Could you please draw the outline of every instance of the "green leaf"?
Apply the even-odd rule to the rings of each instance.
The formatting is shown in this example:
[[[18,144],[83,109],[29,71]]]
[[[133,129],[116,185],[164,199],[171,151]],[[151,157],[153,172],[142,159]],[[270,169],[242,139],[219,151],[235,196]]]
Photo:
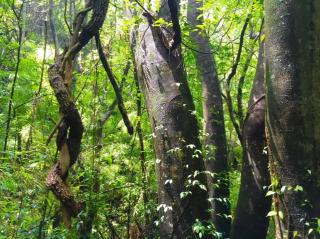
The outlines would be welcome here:
[[[181,192],[180,195],[181,200],[182,199],[187,197],[187,196],[192,194],[191,191],[187,191],[185,192]]]
[[[294,191],[299,192],[303,192],[303,187],[299,185],[295,185],[297,186],[294,188]]]
[[[284,218],[284,215],[282,211],[279,211],[278,214],[281,220],[282,219]]]
[[[207,191],[207,189],[205,185],[201,184],[199,186],[202,190]]]
[[[266,217],[271,217],[277,215],[277,212],[275,211],[270,211],[267,215]]]
[[[269,191],[266,193],[266,197],[274,195],[276,193],[273,191]]]

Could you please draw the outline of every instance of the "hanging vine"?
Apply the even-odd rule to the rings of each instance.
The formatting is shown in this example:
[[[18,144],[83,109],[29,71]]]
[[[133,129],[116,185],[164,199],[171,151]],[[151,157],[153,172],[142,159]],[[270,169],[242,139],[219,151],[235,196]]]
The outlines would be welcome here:
[[[65,212],[64,221],[67,226],[70,226],[70,218],[75,216],[81,211],[82,207],[81,203],[75,201],[73,196],[65,182],[70,168],[76,161],[79,155],[83,130],[83,126],[80,115],[77,109],[70,90],[72,81],[72,76],[73,60],[78,52],[85,46],[94,35],[98,32],[104,21],[109,1],[103,0],[91,0],[86,3],[85,9],[79,12],[76,16],[73,25],[72,33],[69,45],[50,68],[48,72],[50,84],[54,92],[58,102],[61,119],[57,128],[58,131],[56,139],[56,143],[60,156],[58,161],[49,172],[47,179],[47,185],[50,189],[60,201]],[[83,24],[86,16],[89,11],[92,11],[92,16],[86,25]]]

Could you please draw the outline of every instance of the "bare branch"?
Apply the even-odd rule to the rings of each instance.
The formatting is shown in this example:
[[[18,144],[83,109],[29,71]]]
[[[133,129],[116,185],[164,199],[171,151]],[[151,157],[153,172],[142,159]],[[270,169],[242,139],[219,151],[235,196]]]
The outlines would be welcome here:
[[[226,92],[226,101],[231,121],[236,131],[239,140],[242,145],[242,135],[241,130],[239,124],[236,119],[231,95],[231,81],[234,76],[235,76],[241,57],[243,46],[245,32],[247,28],[249,21],[251,17],[251,14],[249,14],[246,19],[241,32],[240,37],[239,46],[235,62],[231,70],[231,71],[226,80],[227,87]]]
[[[179,46],[180,43],[181,45],[181,31],[179,21],[179,15],[178,6],[176,0],[168,0],[168,4],[171,16],[172,24],[173,24],[172,28],[174,32],[173,41],[172,45],[170,47],[170,52],[172,51]]]
[[[132,135],[134,130],[132,125],[127,114],[126,108],[125,107],[120,89],[113,74],[111,69],[104,54],[100,39],[98,32],[95,36],[96,44],[101,62],[106,72],[115,92],[117,100],[119,110],[122,116],[124,122],[127,128],[129,134]]]

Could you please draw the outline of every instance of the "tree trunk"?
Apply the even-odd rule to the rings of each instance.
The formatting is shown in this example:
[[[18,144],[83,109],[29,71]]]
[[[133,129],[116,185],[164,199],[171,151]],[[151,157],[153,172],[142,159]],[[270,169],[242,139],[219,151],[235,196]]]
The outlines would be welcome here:
[[[33,131],[34,125],[36,118],[36,114],[37,108],[41,100],[40,95],[41,92],[44,75],[45,66],[46,60],[47,38],[47,22],[45,19],[44,24],[44,41],[43,56],[41,70],[40,80],[37,92],[35,93],[35,97],[32,103],[31,120],[28,138],[26,144],[26,151],[29,151],[32,144],[33,138]]]
[[[264,75],[264,46],[262,42],[260,45],[258,61],[255,78],[254,80],[248,107],[248,111],[244,121],[243,136],[243,161],[241,177],[241,183],[237,206],[235,213],[235,217],[232,226],[231,238],[236,239],[249,238],[247,239],[265,238],[267,234],[268,224],[268,219],[266,216],[270,209],[271,201],[271,197],[266,197],[266,191],[265,187],[270,185],[270,177],[268,169],[268,156],[263,152],[266,144],[265,139],[265,98]]]
[[[191,31],[190,35],[196,47],[196,51],[194,51],[199,77],[202,82],[203,108],[204,126],[204,135],[205,133],[204,143],[206,154],[206,169],[214,174],[213,178],[208,174],[209,197],[213,199],[212,203],[213,209],[213,218],[217,231],[223,233],[224,237],[229,237],[230,225],[230,205],[228,200],[229,196],[229,187],[228,170],[227,155],[226,138],[223,113],[222,95],[214,61],[210,53],[211,49],[208,37],[201,31]],[[188,2],[188,21],[195,29],[197,25],[203,24],[202,9],[203,6],[202,1],[190,0]],[[217,181],[220,182],[218,186],[213,187],[213,184],[217,185]]]
[[[146,162],[145,149],[143,135],[141,122],[142,112],[142,99],[141,92],[138,80],[136,68],[134,68],[134,77],[136,86],[137,96],[136,102],[137,110],[137,116],[138,120],[137,124],[136,129],[138,135],[140,151],[140,166],[142,177],[142,190],[144,209],[144,221],[146,229],[149,226],[150,222],[148,210],[147,205],[149,200],[148,197],[148,188],[147,169]]]
[[[315,236],[314,231],[309,235],[311,229],[317,226],[314,218],[320,218],[320,206],[319,202],[320,194],[320,110],[319,106],[320,94],[320,62],[319,58],[320,52],[320,2],[314,0],[294,1],[265,0],[266,18],[266,119],[268,144],[270,153],[271,167],[276,183],[276,201],[279,205],[279,209],[284,216],[280,225],[282,225],[280,238],[319,238],[319,234]]]
[[[54,7],[54,2],[53,0],[49,0],[49,8],[48,10],[49,22],[51,33],[52,38],[55,51],[55,59],[57,59],[59,55],[59,40],[57,36],[55,26],[54,11],[55,5]]]
[[[112,115],[116,107],[117,103],[115,99],[108,108],[106,112],[97,120],[97,124],[94,130],[94,157],[98,160],[101,156],[101,151],[103,147],[103,141],[104,137],[103,130],[105,124]],[[94,224],[94,222],[98,212],[98,205],[95,204],[97,203],[93,203],[89,205],[86,213],[79,231],[81,239],[90,238]],[[100,189],[100,171],[98,165],[93,165],[93,181],[90,186],[91,198],[95,201],[100,200],[100,195],[99,197]],[[123,72],[123,76],[119,90],[122,94],[122,89],[129,71],[130,69],[130,62],[129,60]],[[96,85],[94,91],[99,91]],[[87,187],[82,191],[84,192],[89,189]]]
[[[198,137],[198,128],[196,119],[193,113],[194,109],[192,98],[186,79],[179,47],[172,51],[168,50],[165,43],[170,41],[165,34],[173,29],[169,28],[163,32],[161,28],[142,23],[136,31],[132,31],[131,43],[135,53],[135,59],[139,83],[143,92],[151,123],[154,136],[154,145],[156,156],[156,166],[158,181],[158,196],[160,216],[160,238],[186,238],[193,235],[192,226],[198,218],[201,222],[209,219],[207,195],[206,191],[200,188],[200,185],[206,186],[206,178],[204,174],[198,174],[205,169],[202,157],[199,152],[200,144]],[[163,3],[162,11],[159,16],[171,21],[168,5]]]
[[[18,29],[18,35],[17,44],[18,42],[17,57],[16,61],[15,71],[12,83],[10,95],[8,107],[8,111],[6,125],[4,142],[3,149],[3,153],[5,154],[7,150],[7,146],[10,134],[10,126],[12,118],[11,114],[12,112],[14,97],[15,88],[19,70],[21,57],[22,40],[23,34],[23,29],[22,25],[23,17],[23,9],[24,3],[23,0],[19,8],[18,12],[13,3],[12,7],[12,11],[13,11],[17,21]]]

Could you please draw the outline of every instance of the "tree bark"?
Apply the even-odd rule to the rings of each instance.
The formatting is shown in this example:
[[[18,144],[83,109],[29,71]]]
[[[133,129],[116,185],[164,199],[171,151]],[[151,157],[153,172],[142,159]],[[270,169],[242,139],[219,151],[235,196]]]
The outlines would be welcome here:
[[[208,174],[209,197],[213,199],[212,203],[213,209],[213,218],[217,231],[223,233],[223,237],[229,237],[230,225],[229,183],[226,140],[223,109],[222,96],[216,69],[215,63],[210,53],[211,49],[208,36],[197,28],[198,31],[191,31],[190,35],[197,50],[194,53],[198,70],[198,75],[202,83],[203,108],[204,126],[204,144],[206,159],[205,158],[206,169],[214,174],[213,177]],[[203,5],[202,1],[188,0],[188,12],[187,16],[189,24],[193,27],[203,24],[202,9]],[[212,186],[218,184],[218,186]]]
[[[281,188],[280,192],[276,191],[276,199],[280,210],[284,216],[280,223],[282,232],[279,238],[319,238],[314,231],[310,234],[309,229],[316,227],[315,219],[320,217],[320,147],[320,110],[319,106],[320,88],[320,62],[319,58],[320,50],[320,2],[315,0],[297,1],[291,1],[265,0],[266,22],[266,121],[272,173],[276,180],[276,189]]]
[[[270,184],[270,175],[268,169],[268,159],[267,154],[263,152],[266,145],[265,138],[265,97],[264,74],[264,44],[260,43],[259,55],[255,77],[248,106],[247,114],[244,120],[243,133],[243,158],[241,178],[240,190],[231,233],[231,239],[239,239],[246,238],[250,239],[265,238],[267,234],[268,224],[268,217],[266,217],[270,209],[271,203],[271,197],[266,197],[267,188]]]
[[[198,128],[196,119],[193,113],[194,107],[191,94],[187,82],[179,47],[173,51],[169,51],[170,45],[168,45],[171,29],[167,29],[162,32],[163,28],[141,23],[137,30],[131,31],[131,43],[134,50],[139,83],[143,92],[151,123],[154,136],[154,145],[156,157],[156,166],[158,181],[158,195],[160,218],[160,238],[187,238],[193,235],[192,226],[198,219],[203,222],[209,219],[207,192],[199,187],[199,184],[206,186],[206,177],[202,173],[205,169],[202,157],[198,150],[201,148],[198,136]],[[169,8],[164,1],[159,16],[167,20],[171,20]],[[148,18],[150,24],[152,19]]]
[[[149,215],[147,209],[147,205],[149,200],[148,197],[148,186],[147,169],[146,162],[145,149],[143,135],[141,122],[142,112],[142,95],[139,84],[136,68],[134,68],[134,76],[136,88],[137,97],[136,101],[137,111],[137,115],[138,121],[136,127],[136,131],[138,135],[140,151],[140,166],[142,177],[142,187],[143,185],[142,191],[144,207],[144,222],[146,227],[148,227],[150,223]]]

